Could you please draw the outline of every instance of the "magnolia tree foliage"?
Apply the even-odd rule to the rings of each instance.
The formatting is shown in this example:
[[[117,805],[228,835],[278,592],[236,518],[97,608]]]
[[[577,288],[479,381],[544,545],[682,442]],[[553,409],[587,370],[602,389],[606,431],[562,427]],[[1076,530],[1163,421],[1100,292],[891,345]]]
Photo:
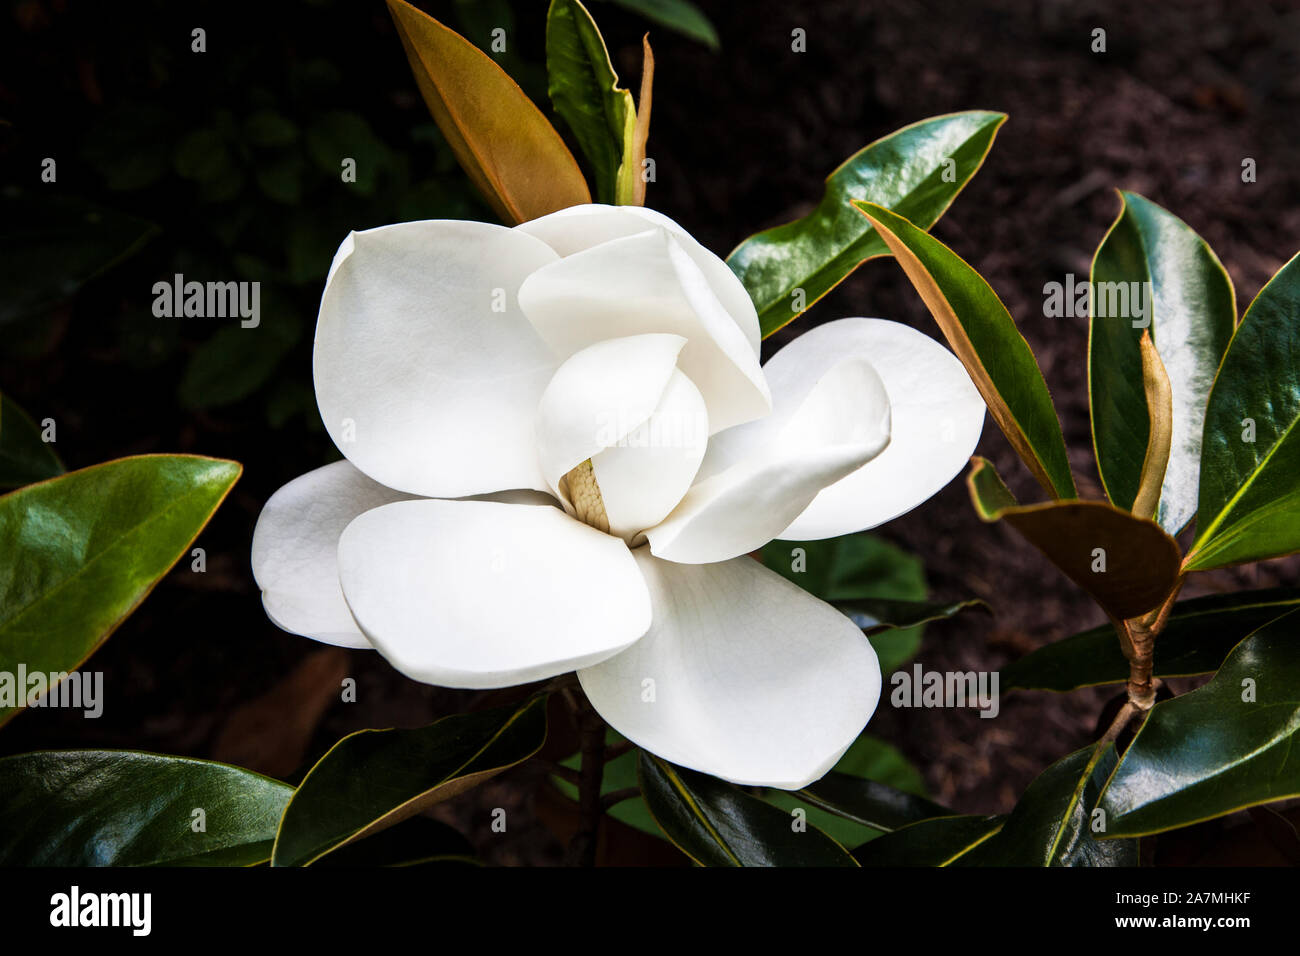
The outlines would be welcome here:
[[[421,812],[539,754],[557,708],[570,708],[581,736],[579,752],[545,767],[577,819],[570,861],[592,863],[603,815],[672,843],[698,865],[1136,865],[1139,838],[1300,794],[1300,764],[1292,754],[1300,681],[1299,590],[1240,591],[1178,601],[1190,574],[1300,551],[1300,265],[1292,258],[1239,316],[1231,281],[1211,248],[1183,221],[1145,197],[1125,192],[1084,284],[1044,289],[1049,308],[1089,317],[1087,360],[1093,446],[1105,499],[1080,499],[1055,407],[1035,356],[996,293],[965,260],[927,232],[981,167],[1006,116],[978,110],[923,119],[870,143],[834,170],[808,216],[745,238],[724,260],[652,208],[654,159],[648,154],[654,63],[647,41],[638,95],[621,86],[592,16],[577,0],[552,0],[544,26],[548,90],[558,129],[486,52],[403,0],[387,0],[418,89],[468,178],[500,221],[408,221],[344,235],[324,284],[314,341],[314,397],[342,460],[304,473],[265,502],[252,543],[251,566],[269,619],[284,630],[335,646],[374,649],[411,680],[449,688],[516,689],[501,707],[451,715],[417,730],[364,730],[338,741],[295,786],[224,764],[124,751],[41,752],[0,759],[0,859],[6,863],[276,865],[461,861],[473,855],[465,837]],[[0,722],[72,685],[69,677],[178,560],[204,558],[191,544],[241,473],[238,463],[181,455],[134,456],[65,474],[39,424],[5,398],[0,414],[0,536]],[[963,471],[979,518],[1007,524],[1099,605],[1110,624],[1043,647],[979,682],[907,666],[927,622],[987,608],[977,600],[929,601],[920,560],[864,533],[922,504]],[[974,701],[995,718],[999,691],[1033,688],[1061,692],[1102,684],[1123,685],[1123,704],[1095,742],[1044,769],[1006,816],[969,816],[926,799],[919,776],[891,745],[866,732],[883,692],[893,703]],[[805,329],[761,363],[761,340],[795,321],[862,263],[893,257],[935,321],[926,332],[880,318],[844,317]],[[1019,501],[975,449],[987,413],[1040,487],[1040,500]],[[690,5],[662,4],[653,15],[709,44],[717,37]],[[1212,674],[1199,690],[1161,698],[1163,678]],[[180,276],[160,300],[186,309]]]

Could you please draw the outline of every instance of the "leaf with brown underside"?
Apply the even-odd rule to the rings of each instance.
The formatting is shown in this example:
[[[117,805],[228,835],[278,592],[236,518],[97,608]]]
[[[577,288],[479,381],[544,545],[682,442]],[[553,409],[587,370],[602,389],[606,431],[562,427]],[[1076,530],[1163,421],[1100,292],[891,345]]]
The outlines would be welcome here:
[[[577,162],[556,130],[508,74],[469,41],[403,0],[386,0],[424,101],[468,176],[503,222],[515,225],[571,206],[591,203],[590,193]]]
[[[1156,523],[1133,515],[1104,502],[1072,500],[1019,505],[988,461],[975,456],[967,481],[971,497],[982,521],[1006,521],[1056,565],[1071,580],[1090,594],[1113,619],[1133,618],[1160,605],[1173,590],[1179,577],[1181,555],[1175,542]]]

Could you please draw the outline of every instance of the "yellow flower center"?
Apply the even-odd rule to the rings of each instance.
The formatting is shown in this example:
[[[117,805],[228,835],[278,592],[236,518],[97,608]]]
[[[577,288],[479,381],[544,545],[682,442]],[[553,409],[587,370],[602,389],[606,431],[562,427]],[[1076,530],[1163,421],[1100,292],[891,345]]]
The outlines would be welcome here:
[[[577,518],[592,527],[609,534],[610,529],[609,522],[602,495],[595,477],[591,460],[587,459],[564,475],[560,483],[561,490],[566,493],[574,509]]]

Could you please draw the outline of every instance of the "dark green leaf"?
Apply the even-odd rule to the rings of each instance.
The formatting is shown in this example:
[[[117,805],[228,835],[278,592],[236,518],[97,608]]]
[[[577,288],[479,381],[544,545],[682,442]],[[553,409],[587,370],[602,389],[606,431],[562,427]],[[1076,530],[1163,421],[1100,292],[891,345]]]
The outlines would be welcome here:
[[[29,753],[0,759],[0,866],[108,866],[175,865],[248,866],[268,860],[279,818],[293,790],[289,785],[233,766],[200,760],[125,751],[87,751]]]
[[[1006,818],[1001,816],[988,817],[974,816],[948,816],[923,820],[883,836],[855,849],[853,855],[863,867],[946,866],[958,861],[996,833]]]
[[[814,211],[804,218],[760,232],[741,243],[728,257],[728,264],[745,285],[758,310],[762,334],[766,337],[789,323],[852,273],[864,261],[889,254],[889,248],[870,222],[851,207],[850,200],[865,200],[896,211],[901,216],[926,229],[934,225],[981,165],[1006,114],[981,111],[969,111],[930,118],[906,127],[872,143],[850,157],[827,178],[824,194]]]
[[[1277,556],[1300,550],[1300,412],[1300,288],[1300,254],[1284,265],[1256,296],[1233,337],[1212,388],[1205,420],[1200,476],[1197,536],[1185,560],[1188,570],[1201,570]]]
[[[1093,436],[1101,479],[1111,502],[1127,511],[1133,508],[1148,442],[1148,425],[1139,345],[1144,328],[1148,328],[1169,378],[1173,399],[1173,437],[1155,519],[1169,534],[1177,534],[1195,514],[1203,423],[1210,386],[1235,327],[1236,311],[1232,282],[1209,246],[1182,221],[1138,194],[1121,192],[1121,211],[1097,250],[1091,273],[1089,353],[1089,387]],[[1141,315],[1142,301],[1133,302],[1132,289],[1150,288],[1149,314]]]
[[[149,455],[121,459],[71,473],[0,496],[0,671],[14,672],[23,663],[28,674],[68,672],[77,669],[134,609],[188,549],[242,472],[237,462],[191,456]],[[12,700],[0,694],[0,724],[12,717],[25,702],[21,694]]]
[[[671,764],[642,750],[639,762],[640,785],[651,813],[670,841],[701,866],[854,866],[854,860],[841,846],[810,824],[796,830],[796,818],[729,784],[712,777]]]
[[[258,326],[245,328],[240,324],[229,325],[219,330],[191,355],[180,383],[178,393],[183,406],[190,409],[214,408],[232,404],[248,396],[270,380],[280,362],[301,336],[301,322],[295,314],[272,308],[264,308]]]
[[[446,823],[426,817],[414,817],[374,835],[342,847],[320,859],[318,866],[364,867],[417,867],[447,865],[476,865],[473,847],[461,833]]]
[[[356,181],[347,185],[363,196],[371,196],[377,187],[379,174],[391,165],[392,157],[390,150],[377,136],[365,118],[355,112],[331,111],[317,118],[308,130],[306,142],[309,155],[320,170],[337,182],[341,181],[344,159],[355,160]],[[342,237],[336,236],[332,239],[336,242]]]
[[[244,135],[250,144],[258,147],[271,148],[287,146],[297,141],[299,134],[297,126],[283,115],[271,109],[263,109],[255,112],[249,116],[244,125]]]
[[[1060,426],[1047,386],[1033,353],[1000,300],[985,280],[953,251],[904,218],[877,204],[854,202],[877,229],[931,313],[956,355],[963,363],[1005,436],[1047,493],[1058,500],[1077,497]]]
[[[536,696],[518,709],[511,707],[446,717],[426,727],[413,730],[365,730],[347,736],[334,745],[307,774],[286,809],[277,839],[272,864],[276,866],[308,865],[340,847],[394,825],[439,802],[451,798],[531,756],[544,744],[546,733],[545,696]]]
[[[51,444],[42,440],[41,430],[25,411],[4,394],[0,393],[0,490],[6,490],[54,477],[64,472],[64,467]]]
[[[988,605],[980,599],[947,602],[939,601],[906,601],[866,598],[839,605],[839,609],[848,614],[869,636],[892,630],[915,627],[954,616],[964,610],[975,608],[989,613]]]
[[[1104,817],[1093,810],[1106,780],[1116,764],[1114,745],[1108,743],[1083,748],[1053,764],[1031,783],[998,833],[961,859],[959,865],[1036,866],[1136,866],[1138,861],[1136,840],[1099,841],[1106,831]]]
[[[603,40],[594,21],[579,0],[552,0],[547,17],[546,48],[549,96],[556,111],[569,126],[595,174],[596,201],[609,204],[629,202],[629,196],[620,196],[619,185],[627,175],[620,176],[620,169],[629,159],[636,116],[631,93],[620,87]]]
[[[1154,676],[1165,678],[1209,673],[1217,670],[1234,646],[1253,631],[1300,607],[1300,588],[1276,588],[1202,597],[1176,603],[1154,646]],[[1050,644],[1029,653],[1000,671],[1003,690],[1019,688],[1065,691],[1087,686],[1125,682],[1129,676],[1129,663],[1123,655],[1114,628],[1107,624]]]
[[[41,313],[71,297],[86,282],[138,251],[158,230],[153,224],[63,195],[29,196],[0,195],[0,323]]]
[[[856,846],[923,816],[934,816],[924,808],[935,808],[941,814],[949,813],[925,800],[925,788],[919,771],[892,745],[863,733],[854,742],[828,775],[800,791],[764,790],[762,799],[788,812],[798,809],[804,810],[810,823],[844,846]]]
[[[697,6],[687,0],[612,0],[616,4],[716,50],[719,45],[719,38],[713,25]]]
[[[1241,642],[1206,686],[1155,706],[1126,751],[1103,794],[1101,805],[1109,815],[1108,836],[1137,836],[1180,827],[1262,803],[1300,796],[1300,720],[1300,617],[1293,613],[1268,625]]]

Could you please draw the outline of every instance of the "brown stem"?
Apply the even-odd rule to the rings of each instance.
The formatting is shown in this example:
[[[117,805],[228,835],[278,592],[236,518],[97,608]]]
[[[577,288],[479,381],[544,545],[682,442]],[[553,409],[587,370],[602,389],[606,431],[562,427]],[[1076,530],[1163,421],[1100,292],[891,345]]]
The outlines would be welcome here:
[[[574,716],[579,729],[581,761],[578,780],[579,800],[579,828],[571,840],[566,853],[566,865],[594,867],[599,833],[600,819],[604,809],[600,794],[605,760],[605,723],[579,689],[567,689],[562,693],[574,709]]]
[[[560,777],[567,782],[576,786],[579,782],[580,776],[578,771],[551,760],[538,757],[533,761],[549,774]]]
[[[1155,639],[1165,626],[1184,579],[1180,575],[1164,602],[1155,610],[1146,615],[1116,622],[1124,655],[1130,663],[1130,674],[1127,684],[1129,702],[1140,711],[1147,711],[1154,705],[1157,682],[1153,676],[1153,656]]]
[[[623,740],[606,748],[606,761],[607,763],[635,749],[635,744],[627,740]]]
[[[612,791],[601,797],[601,806],[603,811],[607,811],[612,807],[626,800],[634,798],[640,795],[641,791],[639,787],[633,786]]]

